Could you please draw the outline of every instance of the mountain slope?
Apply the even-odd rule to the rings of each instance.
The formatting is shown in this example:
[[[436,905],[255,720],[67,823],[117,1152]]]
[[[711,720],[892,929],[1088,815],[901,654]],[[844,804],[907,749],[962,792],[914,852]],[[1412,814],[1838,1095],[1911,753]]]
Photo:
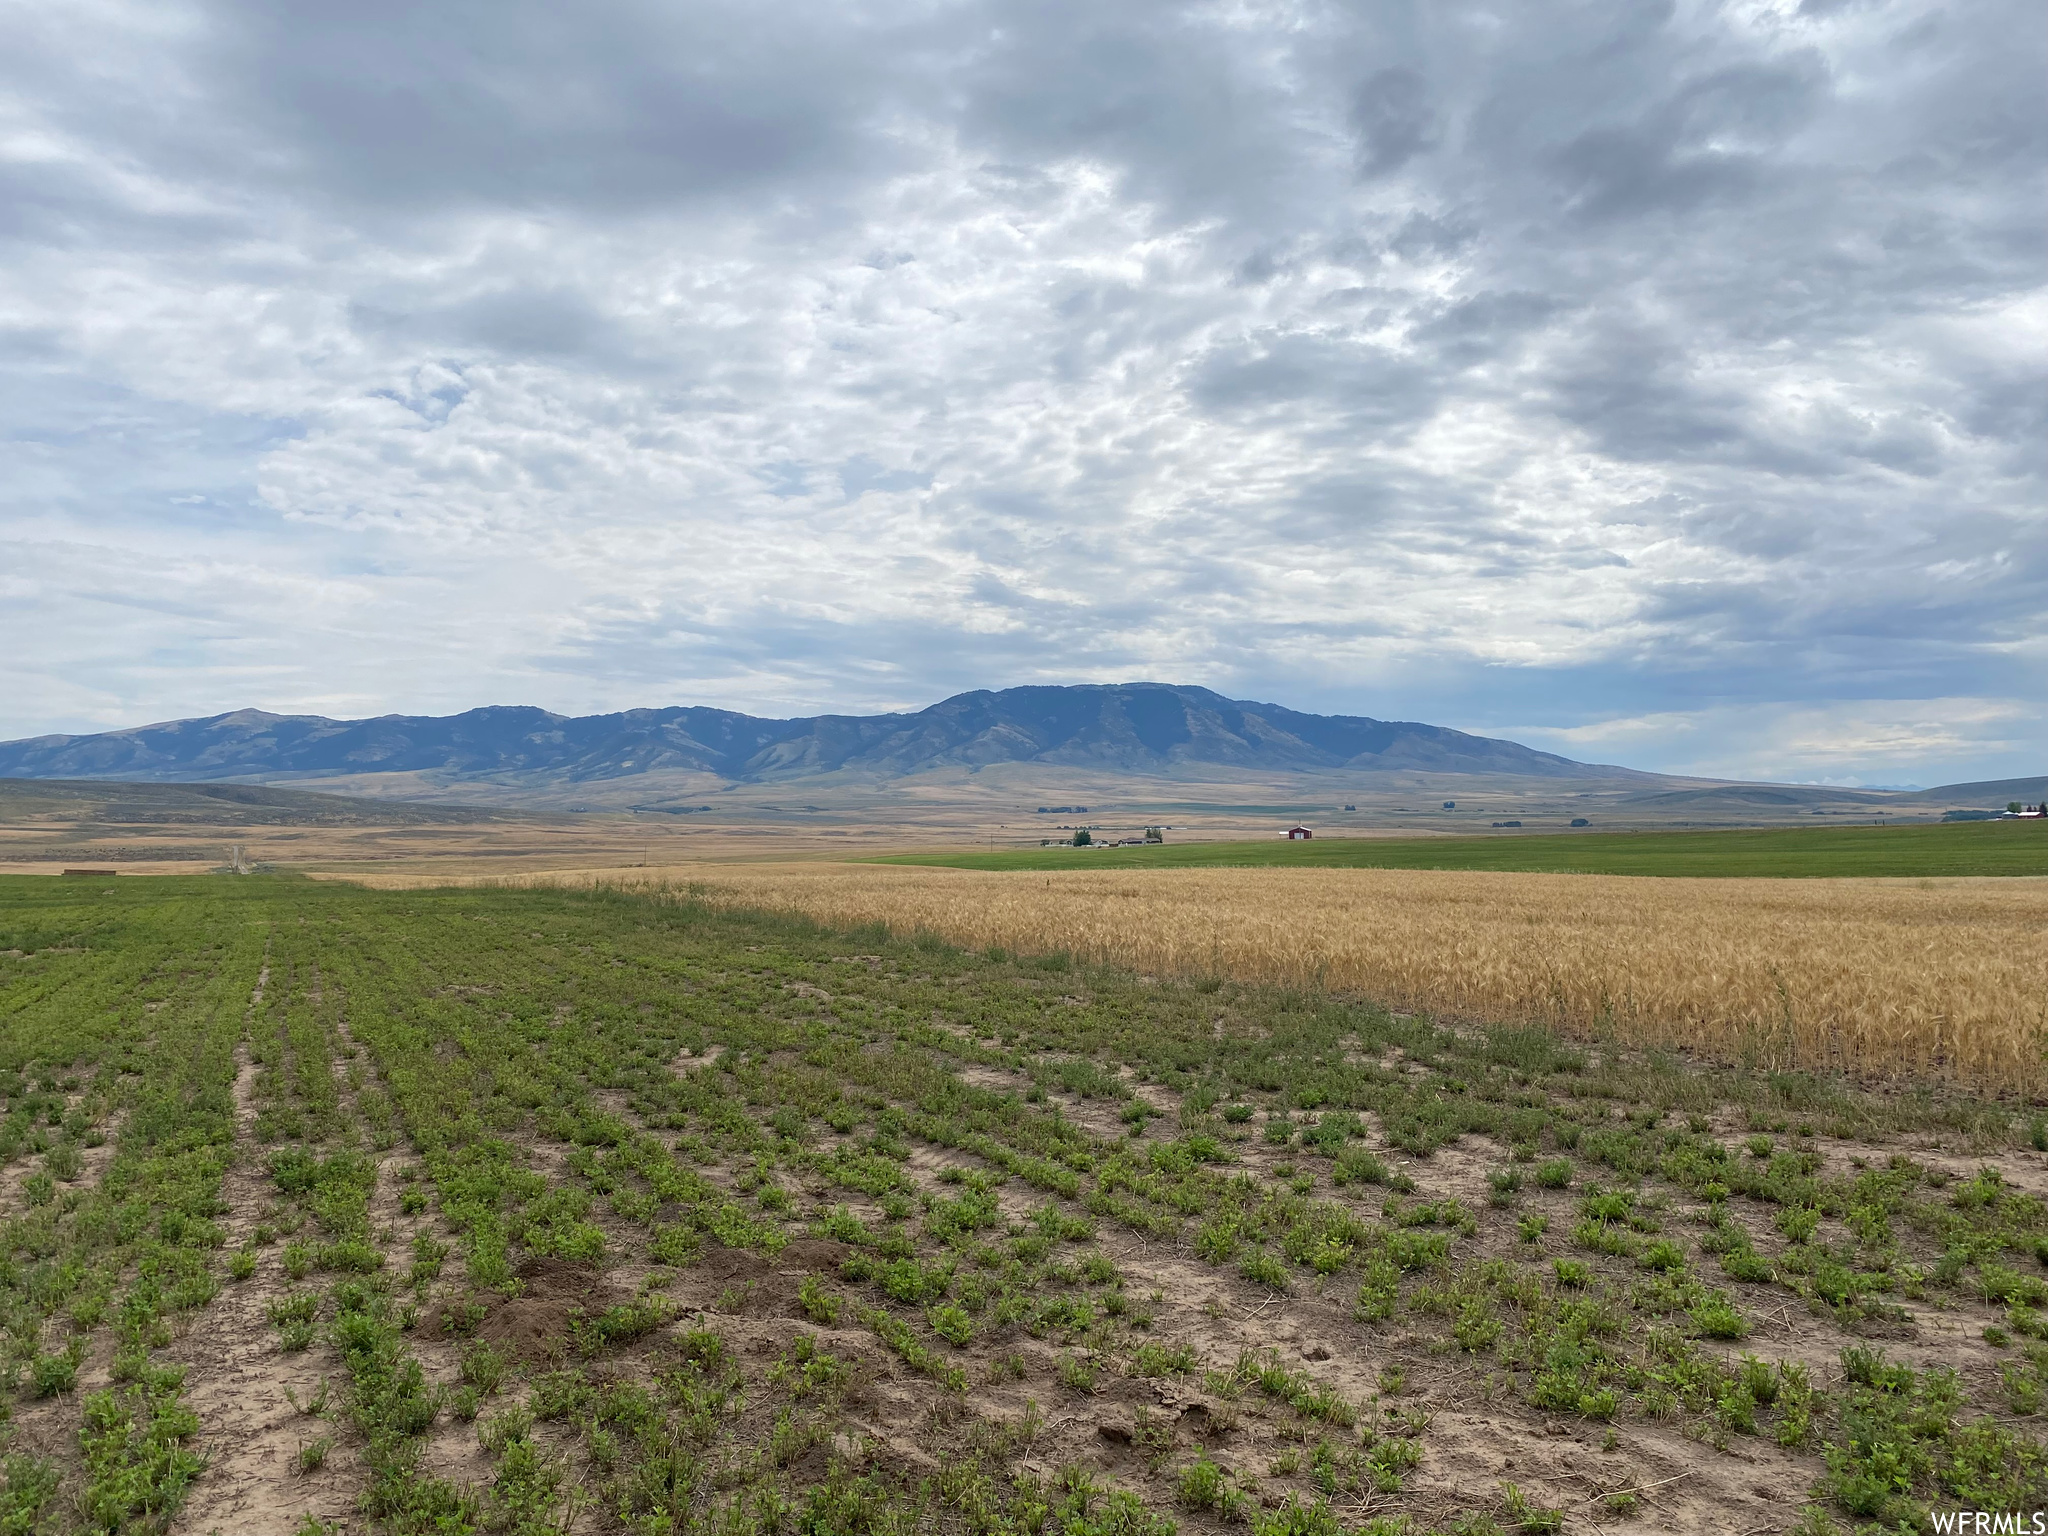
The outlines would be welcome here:
[[[1903,800],[1928,803],[1945,803],[1957,801],[1976,801],[1999,808],[2014,800],[2032,804],[2048,799],[2048,775],[2001,780],[1968,782],[1941,786],[1900,796]]]
[[[1024,762],[1128,772],[1183,772],[1204,766],[1290,772],[1339,769],[1669,781],[1619,768],[1587,765],[1504,741],[1418,723],[1306,714],[1275,705],[1229,699],[1204,688],[1136,684],[1020,688],[961,694],[913,714],[768,720],[712,708],[678,707],[569,718],[531,707],[487,707],[448,717],[385,716],[356,722],[246,710],[87,736],[47,736],[0,744],[0,776],[147,781],[253,780],[394,772],[577,785],[663,770],[699,772],[734,781],[772,780],[846,771],[887,778],[941,768]]]

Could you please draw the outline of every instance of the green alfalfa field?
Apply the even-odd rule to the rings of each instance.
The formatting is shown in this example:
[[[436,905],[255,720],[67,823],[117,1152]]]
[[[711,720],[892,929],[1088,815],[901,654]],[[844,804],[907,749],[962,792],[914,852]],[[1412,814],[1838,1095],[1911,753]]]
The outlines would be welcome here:
[[[1682,831],[1533,833],[1499,832],[1437,837],[1322,837],[1300,841],[1165,842],[1146,846],[1052,846],[1033,849],[917,853],[878,857],[868,861],[991,870],[1208,867],[1359,868],[1571,873],[1706,878],[1944,878],[1991,876],[2048,876],[2048,821],[2017,821]]]
[[[2048,1386],[2048,1125],[2028,1105],[1697,1064],[1524,1028],[1455,1026],[1351,997],[1158,977],[702,906],[681,895],[535,889],[377,892],[280,876],[0,882],[0,1395],[6,1414],[0,1531],[315,1531],[1196,1533],[1900,1530],[1948,1510],[2048,1508],[2040,1419]]]

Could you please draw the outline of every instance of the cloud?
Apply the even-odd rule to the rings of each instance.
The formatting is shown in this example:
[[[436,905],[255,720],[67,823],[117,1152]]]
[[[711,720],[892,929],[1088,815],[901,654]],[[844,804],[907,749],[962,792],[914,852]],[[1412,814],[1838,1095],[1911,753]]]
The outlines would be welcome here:
[[[1666,771],[1790,782],[1889,787],[1910,772],[1927,774],[1923,784],[1967,782],[1972,764],[2006,763],[2013,777],[2025,772],[2039,709],[2019,698],[1956,697],[1918,700],[1902,699],[1656,713],[1611,719],[1560,731],[1533,724],[1524,733],[1550,750],[1589,759],[1632,761],[1647,755]]]
[[[95,1],[26,14],[0,74],[0,413],[11,470],[0,493],[0,641],[29,657],[0,735],[240,707],[451,710],[488,700],[582,710],[684,700],[766,711],[916,707],[959,687],[1155,676],[1313,707],[1568,736],[1622,719],[1672,723],[1625,743],[1645,765],[1923,777],[1912,753],[1985,777],[2048,753],[2041,715],[1979,717],[2034,692],[2048,653],[2043,289],[2033,180],[2048,133],[2013,2],[1956,11],[1918,0],[1708,7],[1630,0],[1537,11],[1402,4],[1218,7],[867,3],[764,11],[732,4],[254,6],[245,0]],[[1751,737],[1679,721],[1755,721]]]
[[[1350,106],[1350,121],[1359,138],[1359,174],[1368,178],[1390,175],[1436,145],[1438,128],[1426,81],[1412,69],[1398,65],[1376,71],[1356,88]]]

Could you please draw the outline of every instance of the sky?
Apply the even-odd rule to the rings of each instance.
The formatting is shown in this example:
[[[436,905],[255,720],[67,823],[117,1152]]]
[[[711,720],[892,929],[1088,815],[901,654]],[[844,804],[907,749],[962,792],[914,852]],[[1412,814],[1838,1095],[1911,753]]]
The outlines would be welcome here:
[[[99,730],[246,707],[350,716],[524,703],[574,714],[693,702],[774,715],[914,709],[972,687],[1159,679],[1317,711],[1424,720],[1644,769],[1816,782],[1913,785],[2048,772],[2048,296],[2043,296],[2048,28],[2023,0],[1556,0],[1552,3],[980,0],[738,2],[0,0],[0,648],[0,737]]]

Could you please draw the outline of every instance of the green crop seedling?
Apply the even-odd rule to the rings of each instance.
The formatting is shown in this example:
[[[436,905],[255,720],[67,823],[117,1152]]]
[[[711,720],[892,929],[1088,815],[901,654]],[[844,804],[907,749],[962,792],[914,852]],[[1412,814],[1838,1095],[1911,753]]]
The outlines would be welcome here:
[[[1654,1505],[1665,1463],[1637,1460],[1638,1436],[1708,1459],[1766,1441],[1820,1519],[1910,1529],[1940,1508],[2048,1508],[2040,1420],[2048,1411],[2048,1208],[2001,1160],[2034,1142],[2041,1117],[1994,1101],[1886,1092],[1801,1069],[1714,1067],[1523,1028],[1457,1026],[1317,989],[1121,973],[1080,950],[1042,959],[720,906],[681,890],[487,888],[389,892],[265,874],[111,884],[0,877],[0,1175],[0,1357],[14,1414],[0,1474],[0,1530],[35,1536],[204,1529],[265,1450],[198,1416],[233,1398],[214,1339],[243,1331],[316,1419],[283,1455],[373,1533],[963,1530],[1147,1536],[1228,1526],[1291,1536],[1567,1529],[1535,1474],[1466,1515],[1441,1515],[1427,1453],[1440,1410],[1484,1415],[1505,1446],[1611,1425],[1590,1513]],[[1940,1316],[1967,1317],[1986,1365],[1954,1373],[1877,1351]],[[1839,1373],[1778,1357],[1789,1326],[1842,1352]],[[1937,1135],[1971,1150],[1953,1177],[1912,1149]],[[1236,1328],[1286,1349],[1217,1353]]]

